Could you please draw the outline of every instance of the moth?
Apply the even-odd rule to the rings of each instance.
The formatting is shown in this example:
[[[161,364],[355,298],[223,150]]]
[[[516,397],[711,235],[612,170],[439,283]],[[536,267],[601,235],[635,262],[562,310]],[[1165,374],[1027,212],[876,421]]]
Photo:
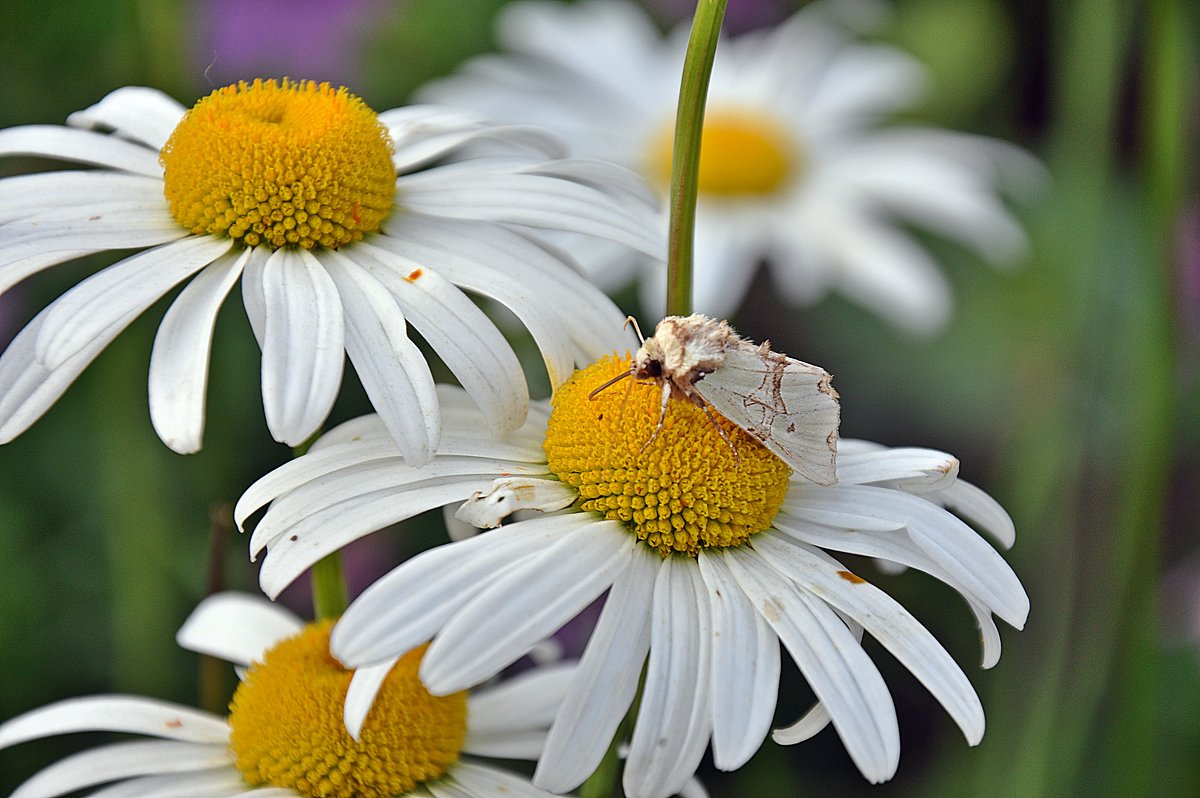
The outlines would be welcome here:
[[[758,346],[736,334],[727,323],[697,313],[687,317],[669,316],[659,322],[652,337],[643,340],[627,371],[593,390],[591,397],[626,377],[638,382],[651,381],[662,387],[660,418],[652,440],[662,428],[670,399],[686,400],[704,409],[716,427],[713,410],[765,445],[802,477],[822,486],[836,482],[836,450],[841,408],[828,371],[772,351],[768,341]],[[733,445],[717,425],[726,442]]]

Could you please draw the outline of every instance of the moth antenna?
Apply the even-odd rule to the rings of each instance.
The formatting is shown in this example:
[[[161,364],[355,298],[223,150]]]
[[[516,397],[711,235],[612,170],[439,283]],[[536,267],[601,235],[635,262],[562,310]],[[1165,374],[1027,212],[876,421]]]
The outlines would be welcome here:
[[[734,455],[736,465],[740,467],[740,456],[737,448],[725,431],[717,422],[708,403],[700,404],[702,409],[718,433],[728,446]]]
[[[629,371],[624,372],[606,381],[588,394],[588,400],[594,400],[596,396],[609,387],[622,380],[633,376],[632,366]]]
[[[639,339],[639,344],[644,346],[645,340],[635,317],[629,314],[626,319],[622,329],[627,329],[630,324],[634,327],[636,335]]]
[[[639,455],[643,452],[656,440],[664,425],[666,412],[671,394],[671,383],[664,380],[662,388],[662,398],[660,408],[660,417],[654,432],[651,436],[643,445],[639,451]]]

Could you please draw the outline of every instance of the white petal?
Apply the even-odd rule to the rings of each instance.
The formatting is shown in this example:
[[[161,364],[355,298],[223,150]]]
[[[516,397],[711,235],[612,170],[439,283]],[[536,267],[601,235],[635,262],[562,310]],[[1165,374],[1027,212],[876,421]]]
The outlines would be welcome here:
[[[137,778],[117,783],[89,794],[89,798],[233,798],[247,794],[248,786],[235,769],[232,767],[215,771],[194,772]],[[255,793],[256,798],[266,798],[260,793]]]
[[[365,244],[359,247],[378,259],[378,269],[363,260],[359,262],[388,288],[408,319],[455,375],[498,434],[520,428],[525,421],[529,402],[528,390],[520,364],[511,347],[492,322],[468,297],[432,269],[427,269],[383,249]]]
[[[536,761],[543,751],[547,734],[545,730],[528,730],[482,733],[470,729],[463,745],[462,753],[491,758],[514,759]]]
[[[901,532],[905,527],[904,520],[868,515],[853,504],[842,501],[823,493],[823,488],[815,488],[809,484],[798,486],[793,482],[784,500],[783,509],[791,517],[831,527],[869,533]]]
[[[918,98],[927,77],[919,63],[906,53],[890,47],[870,44],[849,44],[841,49],[826,65],[818,89],[804,110],[805,128],[815,135],[835,135],[840,131],[869,123],[877,116],[911,105]]]
[[[840,618],[826,605],[769,569],[754,551],[733,550],[727,559],[730,569],[747,596],[775,631],[820,700],[830,712],[835,727],[853,761],[868,780],[878,784],[894,775],[899,760],[900,744],[894,704],[879,672]]]
[[[441,419],[433,377],[422,353],[408,338],[406,321],[399,307],[383,285],[351,260],[335,252],[322,253],[321,259],[337,287],[346,316],[346,348],[367,394],[408,463],[415,466],[427,463],[432,459],[441,433]]]
[[[469,734],[512,732],[548,728],[572,685],[576,669],[575,661],[549,666],[543,666],[512,677],[495,686],[482,688],[468,698]]]
[[[486,486],[487,481],[474,477],[451,477],[430,480],[399,495],[392,489],[377,491],[340,502],[308,516],[293,526],[289,532],[276,538],[260,571],[259,580],[261,589],[272,599],[309,568],[328,555],[360,537],[422,512],[463,500],[473,492]]]
[[[484,529],[500,526],[503,520],[519,510],[551,512],[563,509],[574,503],[580,496],[575,489],[557,480],[531,477],[507,477],[494,481],[487,492],[476,492],[455,511],[455,518]]]
[[[66,121],[74,127],[113,129],[118,135],[139,141],[156,150],[161,150],[175,128],[184,116],[185,110],[178,102],[156,89],[137,86],[121,87],[105,96],[100,102],[88,108],[71,114]]]
[[[587,521],[537,554],[514,563],[475,596],[448,620],[431,644],[420,666],[420,677],[434,695],[445,695],[478,684],[502,670],[574,617],[606,589],[626,565],[636,540],[618,522],[598,520],[589,513],[580,513]]]
[[[348,667],[371,665],[405,652],[431,639],[452,615],[483,588],[489,579],[520,558],[535,555],[565,534],[593,521],[586,513],[572,516],[548,516],[512,524],[466,540],[438,547],[422,553],[404,563],[366,589],[350,606],[335,626],[331,636],[331,651]]]
[[[944,582],[962,595],[980,626],[983,649],[983,667],[989,668],[995,665],[1000,655],[1000,638],[991,615],[991,606],[980,594],[986,591],[979,585],[969,569],[958,563],[937,563],[923,551],[903,532],[896,534],[877,534],[850,526],[827,526],[804,522],[780,512],[774,523],[775,528],[796,539],[827,549],[880,558],[884,561],[923,571]]]
[[[812,218],[811,227],[825,256],[833,261],[840,286],[848,295],[912,334],[928,335],[943,327],[952,312],[952,298],[944,276],[927,252],[901,231],[870,218],[865,211],[847,207],[850,203],[832,203]]]
[[[555,797],[532,786],[527,779],[487,766],[460,760],[447,774],[448,780],[461,786],[463,798],[550,798]]]
[[[174,704],[147,698],[116,695],[104,695],[65,700],[39,708],[0,724],[0,748],[6,748],[23,742],[55,735],[86,731],[104,731],[143,734],[174,740],[198,743],[226,744],[229,732],[225,719],[213,714]]]
[[[555,356],[551,351],[565,331],[595,358],[608,352],[630,346],[630,340],[621,328],[625,316],[606,296],[558,256],[514,231],[493,224],[463,220],[450,220],[419,214],[393,214],[384,224],[385,234],[372,241],[417,263],[427,262],[442,276],[465,289],[489,296],[508,306],[510,296],[522,298],[526,293],[538,298],[541,305],[560,319],[561,330],[553,332],[529,327],[549,366]]]
[[[398,450],[388,434],[385,426],[377,414],[368,414],[344,422],[323,433],[309,448],[309,452],[320,451],[336,444],[342,444],[370,439],[383,443],[389,443],[393,453],[398,455]]]
[[[171,288],[218,258],[231,248],[231,240],[197,235],[132,256],[91,276],[66,293],[48,307],[38,338],[36,350],[39,361],[48,369],[56,369],[101,338],[110,340],[142,312]]]
[[[790,543],[769,532],[755,538],[754,546],[768,564],[781,574],[810,590],[833,606],[851,617],[884,646],[929,689],[960,727],[971,745],[979,744],[984,732],[984,717],[982,705],[967,677],[931,633],[897,602],[881,590],[853,575],[837,562],[818,550],[801,543]]]
[[[56,307],[55,303],[38,315],[14,340],[0,358],[0,443],[10,441],[26,429],[44,413],[62,394],[87,366],[138,313],[126,317],[89,340],[79,339],[81,348],[73,355],[53,369],[46,367],[38,358],[36,352],[39,343],[44,337],[46,319]]]
[[[149,368],[149,408],[154,428],[165,444],[178,453],[186,454],[198,451],[202,446],[209,361],[217,312],[240,275],[250,250],[244,250],[239,254],[227,253],[204,269],[184,288],[166,313],[156,335]]]
[[[344,702],[343,718],[348,732],[354,740],[360,741],[362,727],[378,693],[388,675],[399,660],[399,657],[394,657],[376,665],[360,668],[354,671]]]
[[[231,766],[232,759],[224,744],[214,745],[165,741],[140,741],[115,744],[89,750],[66,758],[42,770],[19,787],[10,798],[53,798],[79,789],[130,776],[197,771]]]
[[[153,149],[109,135],[57,126],[31,125],[0,130],[0,157],[20,155],[51,158],[113,168],[160,179],[163,173],[157,149]]]
[[[0,228],[0,243],[3,247],[0,262],[5,268],[5,282],[16,282],[6,274],[9,269],[18,269],[22,262],[44,258],[47,253],[57,253],[60,262],[65,259],[64,252],[133,249],[156,246],[192,236],[170,216],[167,207],[157,200],[149,203],[124,200],[75,206],[68,203],[9,222]]]
[[[882,451],[841,457],[840,446],[837,466],[837,479],[840,484],[861,484],[887,482],[891,486],[915,493],[942,489],[954,483],[958,473],[959,461],[951,455],[934,450],[908,447],[890,448]]]
[[[385,431],[379,430],[379,434],[352,434],[353,440],[327,446],[314,446],[305,456],[288,462],[266,475],[248,488],[235,507],[234,519],[241,529],[249,516],[268,503],[289,492],[299,491],[315,497],[307,486],[328,476],[338,479],[349,478],[351,472],[394,474],[389,484],[396,486],[418,481],[424,474],[405,465],[393,440]],[[443,436],[441,454],[429,476],[472,473],[492,477],[505,470],[528,475],[548,473],[541,450],[469,435]],[[473,459],[478,466],[473,472],[465,467],[470,462],[463,457]],[[450,463],[458,463],[454,470],[445,470]],[[319,445],[329,439],[328,434],[317,441]],[[512,468],[496,468],[497,461]],[[386,483],[380,482],[374,487],[381,487]],[[251,548],[260,548],[256,542]],[[485,429],[479,433],[488,435]],[[343,425],[339,429],[350,429]]]
[[[290,611],[259,596],[230,591],[210,595],[200,602],[176,634],[176,642],[185,649],[217,657],[245,667],[258,660],[274,645],[298,633],[304,626],[303,622]]]
[[[571,231],[617,241],[645,254],[662,258],[665,252],[665,241],[655,222],[657,216],[647,209],[639,213],[596,189],[566,180],[544,175],[477,171],[462,173],[443,166],[420,173],[419,177],[405,176],[398,180],[399,199],[405,209],[448,218],[484,220],[540,228]]]
[[[930,494],[925,497],[960,515],[980,528],[1005,548],[1009,548],[1015,544],[1015,526],[1011,518],[1001,505],[987,493],[976,486],[960,479],[950,486],[935,494]]]
[[[242,281],[243,302],[252,330],[261,350],[264,343],[267,325],[267,307],[264,290],[264,273],[266,265],[273,253],[267,247],[255,247],[250,250],[251,255],[244,267]]]
[[[692,778],[678,791],[679,798],[709,798],[708,793],[701,781],[697,778]]]
[[[697,212],[698,221],[693,244],[695,255],[693,292],[695,309],[717,318],[728,318],[740,306],[758,269],[772,235],[757,214],[737,213],[729,209],[705,203]],[[655,280],[654,295],[665,302],[665,280]],[[650,307],[661,307],[658,302]]]
[[[300,445],[318,429],[328,415],[340,387],[344,360],[344,329],[341,303],[334,283],[313,255],[307,251],[282,248],[270,256],[262,270],[262,290],[266,308],[265,327],[262,344],[262,389],[268,427],[276,440],[293,447]]]
[[[833,502],[850,507],[867,516],[898,520],[904,523],[913,542],[936,563],[960,579],[1000,617],[1017,628],[1023,625],[1029,609],[1028,597],[1012,569],[995,550],[973,530],[958,518],[929,501],[903,492],[870,486],[835,486],[811,490],[813,500]]]
[[[70,207],[84,209],[100,204],[123,203],[131,207],[148,207],[156,205],[167,211],[161,179],[108,171],[61,170],[8,177],[0,180],[0,222],[10,222],[51,210],[61,210]]]
[[[22,258],[0,265],[0,294],[28,277],[52,266],[89,254],[95,250],[81,249],[79,250],[67,250],[43,253]]]
[[[250,556],[255,558],[263,547],[276,545],[282,535],[295,532],[298,525],[312,523],[306,519],[316,514],[327,514],[334,507],[348,508],[350,502],[362,508],[374,497],[393,497],[397,503],[392,517],[398,521],[409,515],[399,506],[412,501],[405,494],[441,483],[464,480],[487,486],[497,475],[505,473],[546,475],[546,466],[471,457],[455,457],[445,456],[424,467],[414,468],[406,466],[397,458],[373,461],[347,467],[314,480],[275,500],[270,509],[256,528],[250,544]],[[368,527],[359,527],[365,531],[370,531]]]
[[[755,610],[729,571],[723,553],[701,551],[698,561],[706,586],[713,613],[712,666],[713,733],[712,743],[714,762],[720,770],[734,770],[745,764],[761,745],[770,727],[776,703],[781,665],[778,640],[766,622]]]
[[[642,695],[623,778],[624,791],[632,798],[661,798],[678,792],[693,776],[706,747],[712,728],[711,653],[708,648],[713,634],[708,598],[698,567],[691,560],[669,557],[662,561],[656,578],[651,615],[651,646]]]
[[[941,130],[893,128],[873,132],[857,141],[827,167],[837,172],[837,179],[888,212],[968,246],[998,266],[1024,255],[1028,242],[1019,225],[996,196],[992,185],[1007,176],[1042,170],[1034,158],[1000,141]]]
[[[605,601],[604,607],[579,664],[575,678],[551,729],[534,777],[536,786],[560,793],[574,789],[592,773],[603,757],[634,698],[650,642],[650,614],[655,580],[661,558],[641,547],[635,547],[625,570],[617,576]]]
[[[607,160],[574,158],[552,161],[542,166],[526,168],[523,172],[563,178],[595,187],[599,190],[616,194],[624,194],[649,208],[661,205],[659,194],[635,171]]]
[[[433,162],[451,153],[456,157],[465,157],[468,151],[480,149],[464,145],[492,145],[486,152],[492,149],[496,153],[516,153],[538,157],[562,157],[565,153],[565,146],[553,133],[545,129],[531,126],[489,125],[478,126],[473,129],[450,131],[422,138],[396,141],[393,163],[398,173],[403,174]]]
[[[92,346],[55,371],[45,369],[37,360],[34,352],[36,340],[45,316],[44,311],[19,333],[0,357],[0,443],[10,442],[41,417],[110,341],[105,339],[94,341]]]
[[[793,745],[808,740],[824,729],[830,723],[831,719],[828,711],[822,703],[817,702],[812,709],[796,722],[786,727],[775,729],[772,734],[773,741],[781,745]]]

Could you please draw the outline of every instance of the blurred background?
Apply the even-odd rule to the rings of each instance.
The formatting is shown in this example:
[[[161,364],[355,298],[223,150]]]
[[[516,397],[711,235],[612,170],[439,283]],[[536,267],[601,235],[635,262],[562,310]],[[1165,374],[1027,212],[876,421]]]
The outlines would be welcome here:
[[[1003,629],[1004,655],[995,670],[981,671],[974,623],[964,603],[916,573],[877,579],[940,638],[969,673],[984,701],[989,727],[981,746],[972,750],[927,692],[877,645],[872,649],[895,696],[902,733],[901,769],[891,783],[871,788],[858,774],[832,731],[790,749],[768,743],[737,773],[701,772],[713,796],[828,795],[1200,795],[1200,407],[1200,195],[1190,146],[1198,139],[1197,60],[1200,20],[1182,1],[899,0],[882,38],[908,49],[931,70],[935,83],[914,118],[1007,139],[1036,152],[1052,174],[1049,189],[1017,209],[1033,240],[1033,255],[1018,271],[1004,276],[940,240],[923,241],[945,266],[959,303],[952,327],[931,341],[905,340],[868,313],[835,297],[802,311],[781,305],[765,281],[755,285],[735,325],[741,333],[832,371],[843,400],[843,436],[942,449],[960,457],[963,476],[995,495],[1014,516],[1019,537],[1009,557],[1032,597],[1026,631]],[[59,698],[98,692],[130,692],[195,704],[198,663],[173,644],[174,632],[201,595],[217,586],[255,589],[254,566],[245,562],[246,540],[230,527],[229,508],[248,484],[291,455],[267,435],[258,392],[259,354],[238,301],[223,311],[214,348],[205,449],[195,456],[177,457],[158,442],[148,420],[145,385],[151,342],[165,303],[151,310],[109,348],[41,421],[0,453],[0,720]],[[504,0],[58,0],[52,3],[9,0],[0,31],[0,125],[56,123],[123,84],[155,85],[188,105],[213,89],[242,78],[288,76],[346,84],[378,111],[400,105],[419,84],[492,47],[492,19]],[[445,539],[437,514],[376,535],[347,555],[353,593],[409,554]],[[60,292],[107,261],[91,259],[48,270],[0,297],[0,346]],[[0,794],[6,794],[41,766],[93,741],[78,736],[0,751]],[[785,0],[730,0],[728,25],[737,31],[774,24],[802,4]],[[777,721],[792,722],[812,700],[795,672],[785,675]],[[688,0],[643,0],[666,28],[691,15]],[[368,412],[361,390],[348,382],[332,421]],[[6,159],[0,176],[47,166],[28,159]],[[305,614],[308,599],[297,593],[287,600]]]

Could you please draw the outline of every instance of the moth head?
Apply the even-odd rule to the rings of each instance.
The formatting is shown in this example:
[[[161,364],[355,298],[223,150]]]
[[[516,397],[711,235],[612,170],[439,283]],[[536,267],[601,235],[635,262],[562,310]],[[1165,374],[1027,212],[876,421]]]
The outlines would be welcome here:
[[[661,345],[656,338],[650,338],[644,342],[635,355],[631,368],[631,372],[636,379],[660,379],[664,373],[664,353]]]

